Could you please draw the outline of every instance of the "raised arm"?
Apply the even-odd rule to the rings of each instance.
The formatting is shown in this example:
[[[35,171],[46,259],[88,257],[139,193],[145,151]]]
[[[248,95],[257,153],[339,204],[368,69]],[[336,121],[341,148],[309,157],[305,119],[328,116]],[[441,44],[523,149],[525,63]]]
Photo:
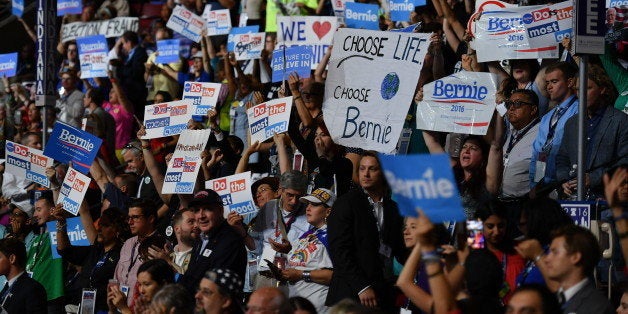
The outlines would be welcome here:
[[[399,288],[408,298],[408,299],[422,311],[430,314],[433,302],[432,296],[415,284],[414,279],[421,261],[421,246],[417,243],[414,247],[399,276],[396,283]]]
[[[314,78],[316,82],[320,82],[323,83],[325,82],[325,78],[324,76],[326,69],[328,63],[332,52],[333,46],[329,46],[328,49],[318,65],[314,73]]]
[[[113,78],[113,74],[110,70],[108,73],[111,81],[114,92],[118,95],[118,99],[120,103],[126,111],[132,114],[134,113],[134,107],[121,87],[118,81],[114,76]]]
[[[150,149],[149,140],[141,138],[147,133],[143,125],[137,133],[137,138],[141,139],[142,151],[144,160],[146,168],[153,179],[156,191],[157,191],[165,205],[158,209],[162,211],[162,213],[160,216],[158,212],[160,218],[167,209],[167,204],[169,204],[172,194],[161,194],[164,180],[164,175],[160,169],[158,164],[155,159]],[[164,206],[166,207],[164,211]]]
[[[99,187],[104,194],[106,188],[106,184],[113,181],[109,179],[103,168],[101,166],[100,161],[102,160],[101,158],[97,158],[96,162],[93,162],[92,165],[89,170],[92,177]]]
[[[493,116],[492,137],[489,141],[490,143],[490,147],[487,166],[486,169],[486,190],[493,195],[497,195],[501,185],[503,162],[503,145],[502,140],[505,128],[503,118],[495,111]]]

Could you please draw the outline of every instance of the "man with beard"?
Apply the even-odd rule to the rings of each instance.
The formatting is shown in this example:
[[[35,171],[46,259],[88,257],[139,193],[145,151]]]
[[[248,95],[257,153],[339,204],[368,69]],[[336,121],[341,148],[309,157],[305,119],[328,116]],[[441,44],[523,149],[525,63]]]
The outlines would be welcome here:
[[[198,237],[199,232],[195,227],[195,214],[191,209],[185,208],[175,213],[173,217],[172,230],[176,238],[177,243],[171,252],[167,252],[164,248],[151,247],[149,250],[149,254],[155,258],[160,258],[166,260],[178,274],[184,274],[188,267],[191,258],[194,242]],[[166,233],[169,235],[168,230]]]

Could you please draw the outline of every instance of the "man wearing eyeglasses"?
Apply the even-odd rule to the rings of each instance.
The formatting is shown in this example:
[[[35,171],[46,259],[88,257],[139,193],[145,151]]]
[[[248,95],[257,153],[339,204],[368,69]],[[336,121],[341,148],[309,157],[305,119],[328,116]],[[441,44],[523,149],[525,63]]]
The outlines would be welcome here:
[[[506,106],[507,110],[506,117],[510,125],[506,132],[505,141],[503,145],[503,178],[500,198],[508,200],[515,200],[523,197],[530,191],[529,182],[529,170],[532,148],[532,144],[537,135],[539,128],[539,123],[538,114],[539,110],[538,103],[538,96],[532,90],[522,89],[518,89],[512,92],[510,99],[506,101]]]
[[[156,207],[152,201],[143,199],[137,199],[130,205],[128,215],[128,222],[132,237],[125,241],[120,252],[120,258],[116,266],[114,278],[119,282],[119,289],[127,295],[127,302],[130,307],[131,305],[135,291],[135,285],[137,281],[137,273],[140,266],[143,262],[140,258],[139,249],[141,242],[155,233],[155,223],[157,219]]]
[[[255,239],[255,253],[269,260],[281,268],[281,263],[287,260],[286,254],[291,250],[291,242],[296,242],[303,233],[309,230],[309,224],[305,216],[305,205],[299,202],[299,198],[305,194],[308,182],[307,177],[299,171],[291,170],[282,174],[279,184],[279,190],[280,198],[268,201],[259,211],[255,223],[252,228],[255,233],[251,236]],[[256,278],[256,287],[271,286],[277,284],[275,280],[267,276],[269,269],[266,262],[262,260],[257,269],[264,275]]]

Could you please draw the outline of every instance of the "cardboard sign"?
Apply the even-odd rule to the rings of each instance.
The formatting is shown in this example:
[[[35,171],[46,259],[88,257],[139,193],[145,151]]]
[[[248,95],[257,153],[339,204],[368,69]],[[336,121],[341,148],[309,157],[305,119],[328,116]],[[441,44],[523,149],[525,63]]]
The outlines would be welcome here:
[[[18,178],[24,178],[28,180],[39,184],[46,187],[50,187],[50,182],[45,173],[46,168],[53,166],[54,159],[44,156],[42,151],[15,143],[7,140],[5,146],[6,157],[5,158],[5,171],[12,174]]]
[[[251,191],[251,172],[248,171],[243,173],[233,175],[217,179],[206,181],[205,185],[206,189],[212,189],[220,195],[222,199],[225,211],[225,217],[229,212],[234,211],[241,215],[257,212],[257,208],[254,204]]]
[[[544,6],[507,7],[503,4],[503,8],[489,9],[483,10],[477,21],[471,19],[469,24],[471,33],[475,38],[472,42],[472,48],[476,49],[478,62],[497,61],[507,59],[526,59],[549,58],[558,58],[558,45],[554,42],[541,47],[534,47],[530,45],[529,38],[524,25],[523,15],[544,8]],[[486,2],[497,3],[502,6],[500,1],[495,0]]]
[[[309,46],[311,50],[311,68],[315,69],[331,44],[338,26],[337,18],[333,17],[301,16],[277,16],[277,40],[278,44],[275,49],[280,49],[284,46],[288,47],[293,46]]]
[[[194,107],[193,110],[193,115],[198,116],[206,116],[208,111],[215,108],[217,103],[221,87],[222,89],[222,84],[216,83],[185,82],[184,86],[182,99],[187,100],[191,100]]]
[[[180,134],[183,130],[187,129],[187,124],[190,119],[192,119],[193,109],[192,101],[188,100],[181,100],[179,101],[175,101],[151,105],[145,106],[144,123],[146,134],[142,139],[152,139]]]
[[[139,25],[139,19],[136,17],[117,17],[117,18],[106,20],[90,22],[76,22],[62,25],[60,34],[62,42],[65,42],[76,39],[79,37],[86,37],[92,35],[103,35],[107,38],[116,37],[120,37],[124,32],[129,31],[137,32]]]
[[[91,179],[85,175],[77,171],[73,168],[69,168],[68,172],[67,172],[61,187],[57,204],[63,204],[63,209],[76,216],[91,181]]]
[[[287,131],[290,118],[290,114],[292,107],[292,96],[288,97],[275,99],[257,105],[247,110],[247,113],[249,124],[251,143],[257,141],[262,142],[270,138],[272,138],[275,133],[279,134]]]
[[[344,20],[345,18],[345,23],[349,28],[366,29],[375,30],[379,30],[379,18],[378,14],[379,10],[379,6],[375,4],[369,4],[350,2],[346,3]]]
[[[424,98],[417,106],[416,120],[418,129],[467,134],[486,135],[495,107],[496,79],[495,75],[487,72],[475,72],[461,71],[444,78],[424,85]]]
[[[264,48],[265,42],[265,33],[253,33],[249,34],[240,34],[234,35],[234,42],[236,43],[234,49],[236,60],[248,60],[257,59],[261,58],[261,53]]]
[[[57,16],[62,16],[70,14],[81,14],[82,12],[82,2],[79,0],[58,0],[57,3]]]
[[[300,78],[308,78],[311,74],[311,49],[306,46],[293,46],[273,51],[272,64],[272,82],[279,82],[287,79],[291,73],[296,72]]]
[[[399,206],[400,213],[405,216],[417,216],[417,208],[422,209],[433,223],[439,223],[449,221],[458,221],[465,220],[465,216],[457,186],[450,164],[450,158],[447,154],[395,155],[379,155],[384,173],[393,193],[394,198]]]
[[[565,201],[561,201],[561,206],[566,213],[571,217],[575,224],[585,228],[590,228],[591,224],[591,204],[585,201],[571,201],[567,202]]]
[[[234,39],[235,35],[242,34],[258,33],[259,31],[259,25],[254,25],[250,26],[232,28],[230,31],[228,36],[227,51],[229,52],[233,52],[234,50],[235,44]]]
[[[390,0],[389,2],[390,16],[392,21],[399,21],[404,22],[410,20],[410,15],[414,10],[415,6],[421,6],[426,5],[426,0]]]
[[[71,245],[76,246],[89,246],[90,244],[89,240],[86,233],[85,229],[79,217],[74,217],[66,219],[67,226],[66,229]],[[51,246],[52,258],[55,259],[61,258],[57,251],[57,239],[56,235],[57,231],[56,226],[56,221],[51,221],[46,223],[49,233]]]
[[[211,129],[197,130],[186,130],[182,132],[173,155],[168,165],[164,179],[162,194],[193,194],[196,180],[202,161],[201,154],[205,147],[211,133]]]
[[[163,64],[178,62],[180,59],[179,55],[180,39],[169,39],[165,40],[161,40],[157,41],[157,48],[158,54],[155,60],[156,63]]]
[[[16,75],[18,55],[17,51],[16,53],[0,54],[0,77],[4,76],[8,77],[12,77]]]
[[[109,50],[105,36],[101,35],[94,35],[87,37],[81,37],[77,39],[77,43],[81,70],[81,79],[99,77],[108,77],[107,70],[108,60],[107,56]]]
[[[60,122],[56,122],[50,137],[49,141],[46,146],[43,154],[60,162],[67,163],[72,162],[72,167],[81,172],[87,174],[96,155],[102,143],[101,139],[87,132],[66,124]]]
[[[201,38],[201,33],[205,25],[205,21],[200,17],[180,5],[175,7],[166,25],[169,28],[187,38],[195,42],[200,42]]]
[[[325,86],[325,100],[323,106],[325,122],[335,143],[342,145],[387,153],[392,152],[396,147],[408,110],[410,106],[429,43],[430,34],[416,33],[386,32],[349,29],[339,29],[334,40],[334,49],[329,62],[327,80]]]
[[[12,0],[12,14],[20,18],[22,18],[24,7],[24,0]]]
[[[232,26],[231,21],[230,13],[228,9],[221,9],[217,10],[209,11],[207,15],[207,35],[210,36],[225,35],[229,34]]]

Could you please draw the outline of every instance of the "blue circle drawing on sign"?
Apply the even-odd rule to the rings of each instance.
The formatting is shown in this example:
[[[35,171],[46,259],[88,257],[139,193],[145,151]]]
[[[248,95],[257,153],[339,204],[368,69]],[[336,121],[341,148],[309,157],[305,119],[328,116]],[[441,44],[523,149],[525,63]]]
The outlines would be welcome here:
[[[392,99],[396,94],[399,90],[400,80],[398,76],[395,72],[391,72],[386,75],[381,84],[381,93],[382,97],[386,100]]]
[[[13,143],[9,142],[7,142],[6,145],[6,149],[8,152],[12,152],[14,151],[14,147]]]
[[[532,14],[528,13],[527,13],[522,16],[522,20],[525,24],[529,24],[533,22],[534,20]]]

